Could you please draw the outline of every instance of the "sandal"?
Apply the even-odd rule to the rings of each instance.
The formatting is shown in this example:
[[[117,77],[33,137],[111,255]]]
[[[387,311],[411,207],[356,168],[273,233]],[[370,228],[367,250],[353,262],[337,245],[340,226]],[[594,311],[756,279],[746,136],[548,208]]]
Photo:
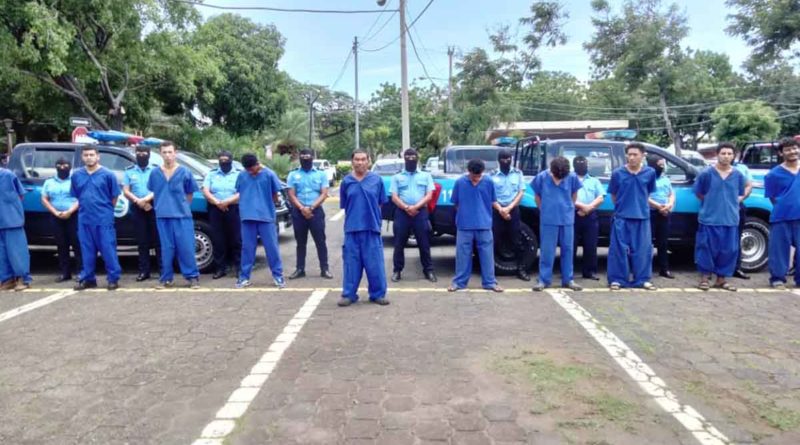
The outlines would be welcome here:
[[[735,292],[737,291],[737,288],[733,285],[727,282],[723,282],[721,283],[715,283],[714,288],[719,289]]]
[[[657,287],[653,284],[650,282],[645,282],[642,284],[642,288],[649,291],[653,291],[657,290]]]
[[[490,287],[484,288],[484,289],[492,291],[496,293],[500,293],[504,292],[504,289],[498,285],[494,285],[496,286]]]
[[[710,285],[708,280],[706,279],[702,279],[704,280],[701,280],[697,287],[699,287],[697,288],[704,291],[708,291],[710,289]]]
[[[620,284],[616,282],[614,282],[609,285],[611,291],[619,291],[621,288]]]
[[[456,292],[460,290],[465,289],[463,288],[457,287],[450,285],[447,289],[448,292]]]

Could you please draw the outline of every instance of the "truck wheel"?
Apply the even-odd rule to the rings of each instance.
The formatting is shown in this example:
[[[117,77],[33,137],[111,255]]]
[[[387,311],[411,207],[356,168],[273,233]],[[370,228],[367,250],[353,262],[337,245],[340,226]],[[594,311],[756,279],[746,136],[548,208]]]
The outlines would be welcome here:
[[[747,217],[744,229],[740,241],[740,247],[742,254],[741,268],[747,272],[756,272],[763,268],[767,263],[768,255],[769,227],[768,223],[757,217]]]
[[[195,248],[195,255],[198,268],[201,273],[209,273],[213,268],[213,245],[211,235],[211,226],[205,221],[197,220],[194,222]]]
[[[513,247],[510,240],[494,240],[495,250],[495,273],[498,275],[512,275],[516,274],[518,265]],[[523,248],[523,257],[522,264],[526,271],[531,271],[537,258],[538,248],[538,241],[535,233],[526,223],[520,223],[520,236]]]

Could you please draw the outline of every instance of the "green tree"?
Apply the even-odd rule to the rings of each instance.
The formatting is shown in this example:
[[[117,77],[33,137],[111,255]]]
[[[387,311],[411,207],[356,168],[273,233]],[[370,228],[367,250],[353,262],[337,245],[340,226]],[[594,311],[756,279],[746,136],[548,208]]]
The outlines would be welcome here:
[[[800,9],[796,1],[786,0],[727,0],[726,4],[737,11],[727,17],[733,23],[726,29],[729,34],[742,37],[753,50],[752,57],[760,62],[770,62],[789,52],[791,56],[797,57],[798,53],[796,45],[800,39]]]
[[[309,122],[307,112],[301,109],[294,109],[288,111],[281,116],[277,124],[266,131],[263,135],[263,143],[272,145],[274,154],[287,154],[292,155],[299,149],[308,146],[308,130]],[[324,149],[324,144],[315,133],[313,140],[312,147],[316,150],[320,150]]]
[[[389,143],[391,136],[391,130],[385,126],[381,125],[363,130],[361,138],[362,144],[370,154],[371,159],[375,160],[378,155],[390,153],[392,151],[389,147]]]
[[[776,111],[763,102],[759,101],[748,100],[729,103],[720,106],[710,115],[715,123],[714,134],[719,141],[732,141],[739,144],[749,141],[764,140],[772,140],[776,138],[780,130],[780,124],[777,119]]]

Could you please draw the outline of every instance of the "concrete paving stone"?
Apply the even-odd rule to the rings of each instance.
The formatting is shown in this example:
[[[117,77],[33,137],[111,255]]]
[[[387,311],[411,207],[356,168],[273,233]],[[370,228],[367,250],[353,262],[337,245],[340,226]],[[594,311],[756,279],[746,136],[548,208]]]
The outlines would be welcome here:
[[[453,432],[452,428],[443,420],[423,420],[416,423],[413,430],[416,437],[426,440],[443,441],[447,440],[452,436]]]
[[[491,439],[487,436],[485,432],[461,432],[457,431],[454,435],[452,439],[452,445],[492,445]]]
[[[356,401],[361,404],[368,404],[379,403],[385,398],[385,394],[382,390],[370,389],[360,389],[353,398]]]
[[[415,436],[409,431],[383,431],[376,441],[382,445],[414,445],[416,440]]]
[[[503,405],[492,404],[483,407],[482,412],[483,416],[488,420],[492,422],[507,421],[514,421],[517,417],[517,411],[509,406]]]
[[[417,421],[417,420],[413,413],[387,413],[382,416],[380,420],[381,427],[386,430],[408,429],[413,428]]]
[[[487,422],[484,418],[476,414],[456,414],[458,415],[451,416],[449,420],[451,426],[455,431],[466,432],[482,431],[486,428]]]
[[[398,412],[411,411],[417,404],[414,398],[409,396],[391,396],[383,401],[382,406],[386,411],[391,412]]]
[[[286,406],[282,409],[282,414],[285,418],[292,419],[300,420],[310,418],[316,412],[317,408],[315,403],[307,402],[295,402],[297,403],[292,403]]]
[[[491,422],[487,430],[488,435],[495,441],[524,441],[526,438],[526,431],[514,422],[502,421],[504,422]]]
[[[345,437],[349,439],[376,439],[380,432],[379,424],[377,421],[369,420],[361,420],[351,419],[345,424],[344,431]]]
[[[383,411],[380,405],[376,404],[358,404],[351,407],[349,412],[351,417],[354,419],[367,420],[380,420],[383,414]]]

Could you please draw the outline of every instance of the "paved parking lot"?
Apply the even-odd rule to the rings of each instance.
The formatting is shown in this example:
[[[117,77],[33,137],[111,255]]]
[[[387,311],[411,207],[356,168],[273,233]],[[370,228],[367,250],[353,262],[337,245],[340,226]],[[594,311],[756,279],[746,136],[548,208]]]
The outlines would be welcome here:
[[[0,292],[0,443],[21,444],[654,444],[800,444],[800,310],[796,291],[772,292],[762,272],[749,281],[735,280],[740,292],[695,292],[696,277],[688,258],[675,268],[678,280],[654,279],[661,291],[606,291],[604,282],[591,282],[586,292],[530,292],[530,284],[505,276],[500,283],[510,291],[498,295],[477,290],[452,294],[446,292],[454,265],[452,238],[437,238],[432,252],[439,283],[424,282],[415,250],[408,249],[403,282],[390,284],[388,308],[366,303],[338,309],[341,268],[339,257],[342,220],[327,223],[334,281],[320,279],[312,245],[306,277],[279,291],[272,287],[263,256],[254,275],[254,288],[235,291],[233,276],[214,281],[204,276],[199,290],[179,289],[158,292],[134,282],[135,258],[123,258],[122,290],[111,293],[102,290],[72,293],[67,285],[53,284],[57,264],[51,254],[34,254],[34,289],[22,293]],[[280,236],[286,273],[293,271],[295,252],[291,232]],[[335,202],[326,207],[329,220],[338,212]],[[385,249],[387,271],[391,271],[391,247]],[[470,285],[479,288],[477,274]]]

